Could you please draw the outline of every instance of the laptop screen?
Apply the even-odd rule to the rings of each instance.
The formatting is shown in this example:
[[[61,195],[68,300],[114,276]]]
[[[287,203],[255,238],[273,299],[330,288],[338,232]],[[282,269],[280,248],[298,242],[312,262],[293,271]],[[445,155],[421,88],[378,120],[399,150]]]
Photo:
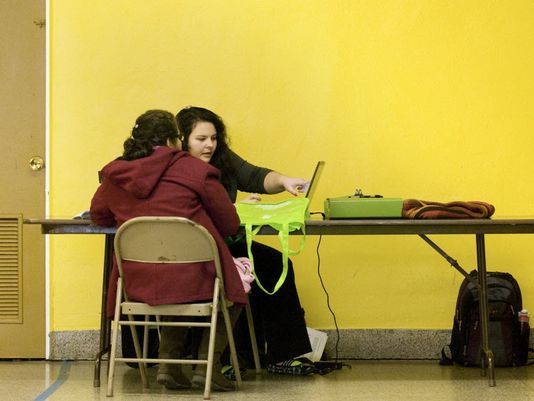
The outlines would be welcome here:
[[[312,196],[313,197],[315,192],[318,185],[319,179],[321,175],[324,168],[325,162],[326,161],[318,161],[315,168],[313,175],[309,183],[305,197],[309,199],[311,203]]]

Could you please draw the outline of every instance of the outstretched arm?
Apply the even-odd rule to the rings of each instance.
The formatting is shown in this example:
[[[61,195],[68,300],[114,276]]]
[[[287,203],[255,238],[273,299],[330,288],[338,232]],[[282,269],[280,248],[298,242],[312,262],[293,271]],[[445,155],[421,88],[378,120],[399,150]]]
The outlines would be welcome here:
[[[267,193],[272,194],[279,193],[283,191],[287,191],[296,197],[300,192],[303,192],[305,187],[308,182],[307,180],[301,178],[293,177],[286,176],[274,171],[270,171],[265,177],[264,182],[264,186]]]

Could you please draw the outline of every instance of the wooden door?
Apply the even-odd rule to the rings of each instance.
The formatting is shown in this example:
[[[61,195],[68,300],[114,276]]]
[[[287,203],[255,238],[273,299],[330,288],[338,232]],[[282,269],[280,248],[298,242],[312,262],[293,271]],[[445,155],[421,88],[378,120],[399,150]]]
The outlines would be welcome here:
[[[0,175],[0,358],[45,358],[46,319],[45,306],[45,264],[44,237],[37,226],[24,226],[21,221],[25,217],[45,217],[45,171],[38,158],[45,162],[45,153],[46,55],[45,0],[0,0],[0,138],[1,142]]]

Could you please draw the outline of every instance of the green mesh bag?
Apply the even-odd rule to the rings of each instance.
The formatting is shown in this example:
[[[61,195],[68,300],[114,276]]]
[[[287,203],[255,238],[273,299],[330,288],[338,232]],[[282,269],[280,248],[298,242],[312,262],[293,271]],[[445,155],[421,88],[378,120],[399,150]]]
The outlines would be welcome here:
[[[280,242],[283,259],[283,270],[273,290],[271,291],[265,290],[255,274],[256,282],[263,291],[270,295],[275,294],[284,282],[287,275],[288,267],[288,260],[289,256],[297,255],[303,250],[305,242],[305,219],[309,218],[309,198],[293,198],[288,200],[272,203],[260,203],[240,202],[236,204],[236,209],[241,221],[241,225],[245,227],[248,253],[252,266],[254,266],[254,262],[251,248],[253,236],[256,235],[262,226],[269,226],[278,231],[278,237]],[[290,249],[289,242],[289,233],[300,229],[302,232],[297,250]]]

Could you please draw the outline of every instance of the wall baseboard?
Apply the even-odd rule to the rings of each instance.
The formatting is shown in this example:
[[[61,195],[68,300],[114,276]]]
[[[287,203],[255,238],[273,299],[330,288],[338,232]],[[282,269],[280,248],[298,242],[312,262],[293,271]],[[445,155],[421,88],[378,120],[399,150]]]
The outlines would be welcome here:
[[[343,329],[339,330],[338,359],[401,359],[405,360],[414,359],[439,359],[441,355],[441,349],[450,342],[451,330],[445,330],[371,329],[360,330]],[[335,330],[324,330],[328,335],[328,340],[325,349],[326,358],[331,359],[336,358],[336,350],[337,334]]]
[[[338,359],[401,359],[405,360],[416,359],[440,359],[442,347],[450,343],[451,330],[371,329],[339,329]],[[94,360],[99,348],[99,330],[88,330],[86,331],[58,331],[50,333],[50,360]],[[337,339],[336,330],[321,330],[328,334],[328,340],[324,351],[327,359],[333,359],[337,356],[335,351]],[[534,347],[534,339],[531,335],[531,347]]]
[[[81,331],[56,331],[50,333],[50,360],[95,360],[96,356],[99,351],[100,345],[100,330],[83,330]],[[120,345],[121,338],[119,335],[118,341]],[[107,355],[105,357],[107,360]]]
[[[340,336],[338,346],[338,357],[342,359],[438,359],[442,347],[450,341],[450,330],[400,330],[370,329],[364,330],[344,329],[339,331]],[[85,331],[58,331],[50,333],[50,360],[93,360],[99,349],[99,330],[87,330]],[[328,340],[325,348],[325,352],[328,358],[334,358],[337,335],[334,330],[322,330],[328,334]]]

